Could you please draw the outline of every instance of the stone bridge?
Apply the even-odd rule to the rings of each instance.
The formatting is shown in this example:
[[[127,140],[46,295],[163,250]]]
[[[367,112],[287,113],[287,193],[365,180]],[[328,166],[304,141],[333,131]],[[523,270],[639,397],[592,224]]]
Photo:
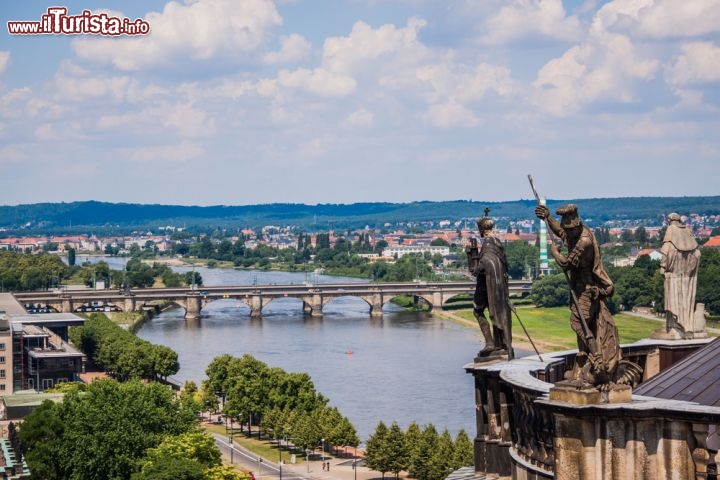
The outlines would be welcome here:
[[[135,289],[123,291],[113,290],[67,290],[55,292],[18,292],[13,295],[22,305],[34,305],[39,311],[50,310],[67,313],[72,312],[95,311],[106,309],[126,311],[137,310],[150,303],[162,300],[173,302],[184,308],[186,320],[200,318],[202,307],[211,302],[222,299],[233,299],[250,306],[251,317],[260,317],[264,307],[277,298],[296,298],[301,300],[305,314],[322,317],[324,305],[339,297],[357,297],[367,302],[371,316],[381,316],[383,305],[393,298],[400,296],[411,296],[416,304],[426,304],[430,309],[444,306],[450,299],[459,295],[473,293],[475,285],[472,281],[461,282],[346,283],[334,284],[250,285],[191,288],[165,288]],[[509,280],[510,295],[522,295],[530,291],[533,282]]]

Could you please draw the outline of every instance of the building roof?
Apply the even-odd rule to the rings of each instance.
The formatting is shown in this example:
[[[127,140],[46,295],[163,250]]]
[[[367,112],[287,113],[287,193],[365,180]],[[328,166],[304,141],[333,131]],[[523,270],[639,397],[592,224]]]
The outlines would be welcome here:
[[[75,326],[84,325],[86,320],[84,318],[72,313],[58,313],[36,314],[26,314],[12,315],[11,318],[12,322],[18,324],[31,324],[45,326],[53,326],[57,327],[62,326]]]
[[[634,390],[635,394],[660,398],[694,402],[707,406],[720,406],[720,338],[716,338],[702,348],[646,382]]]
[[[703,245],[703,247],[707,247],[720,248],[720,235],[712,237]]]
[[[22,306],[15,298],[11,293],[0,293],[0,310],[11,316],[18,315],[25,315],[26,313],[25,309]]]

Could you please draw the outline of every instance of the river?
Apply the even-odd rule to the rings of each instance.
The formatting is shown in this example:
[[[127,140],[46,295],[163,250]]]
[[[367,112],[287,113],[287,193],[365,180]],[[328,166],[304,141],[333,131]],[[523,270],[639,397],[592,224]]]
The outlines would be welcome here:
[[[404,429],[413,420],[422,426],[432,422],[441,433],[445,427],[454,435],[461,429],[475,437],[473,376],[465,373],[463,366],[472,360],[480,346],[479,333],[424,313],[407,312],[391,304],[386,304],[382,318],[370,318],[368,305],[358,298],[338,298],[325,306],[323,318],[314,318],[303,316],[301,300],[295,299],[278,299],[263,308],[263,319],[250,319],[248,306],[232,300],[219,300],[204,307],[199,322],[185,322],[182,308],[169,309],[146,324],[137,335],[153,343],[167,345],[178,353],[181,369],[175,377],[181,381],[193,380],[199,384],[205,377],[204,370],[215,356],[227,353],[237,357],[248,353],[273,367],[310,374],[318,391],[324,394],[356,427],[362,442],[366,440],[381,419],[388,425],[396,420]],[[325,283],[363,280],[314,274],[198,268],[206,286],[253,284],[285,284],[306,282]],[[110,259],[111,268],[121,268],[126,259]],[[173,267],[177,271],[188,271],[190,267]]]

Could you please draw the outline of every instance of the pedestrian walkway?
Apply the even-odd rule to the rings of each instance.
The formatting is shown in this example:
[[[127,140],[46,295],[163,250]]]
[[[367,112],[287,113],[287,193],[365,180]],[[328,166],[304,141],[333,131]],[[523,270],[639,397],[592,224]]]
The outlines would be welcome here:
[[[234,443],[232,447],[232,455],[227,437],[219,434],[212,434],[222,453],[226,463],[230,463],[232,457],[232,463],[253,472],[256,480],[277,480],[281,478],[285,480],[378,480],[382,479],[382,474],[360,465],[353,469],[352,460],[345,458],[326,457],[326,462],[330,461],[330,467],[328,471],[323,470],[321,460],[313,460],[295,465],[284,463],[282,467],[282,478],[280,472],[280,465],[265,458],[258,462],[258,456],[246,449]],[[392,474],[386,472],[385,478],[395,478]],[[407,478],[401,474],[400,478]]]

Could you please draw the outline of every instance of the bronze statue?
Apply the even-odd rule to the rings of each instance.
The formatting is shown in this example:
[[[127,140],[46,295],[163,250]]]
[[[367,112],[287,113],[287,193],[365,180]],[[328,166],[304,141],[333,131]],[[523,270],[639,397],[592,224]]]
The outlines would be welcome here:
[[[476,287],[473,299],[473,312],[485,340],[485,347],[478,353],[477,362],[487,358],[507,355],[509,360],[513,358],[513,352],[511,344],[511,315],[508,284],[507,263],[502,242],[495,236],[493,220],[488,217],[489,209],[485,208],[485,217],[478,219],[477,224],[480,235],[483,240],[480,250],[476,238],[471,239],[471,245],[465,249],[468,256],[468,266],[471,274],[476,277]],[[487,309],[490,317],[490,323],[483,312]],[[492,335],[490,327],[492,323]]]
[[[557,210],[557,214],[561,216],[560,222],[550,216],[549,210],[544,205],[538,205],[535,210],[536,215],[547,222],[548,228],[559,237],[568,250],[567,255],[563,255],[554,243],[549,251],[557,263],[566,273],[571,293],[571,327],[576,332],[579,350],[574,367],[568,378],[579,386],[606,384],[617,380],[616,375],[621,359],[617,329],[607,305],[607,298],[611,297],[614,291],[614,285],[602,266],[598,244],[591,230],[583,224],[575,205],[569,204]]]
[[[704,331],[704,318],[700,318],[702,325],[695,325],[696,310],[695,301],[697,282],[697,275],[700,257],[700,250],[691,230],[681,223],[681,217],[676,213],[672,213],[668,216],[669,224],[664,237],[661,249],[662,257],[660,265],[660,270],[664,277],[664,291],[666,318],[666,329],[668,333],[676,329],[681,337],[692,338],[696,331],[700,332]]]

